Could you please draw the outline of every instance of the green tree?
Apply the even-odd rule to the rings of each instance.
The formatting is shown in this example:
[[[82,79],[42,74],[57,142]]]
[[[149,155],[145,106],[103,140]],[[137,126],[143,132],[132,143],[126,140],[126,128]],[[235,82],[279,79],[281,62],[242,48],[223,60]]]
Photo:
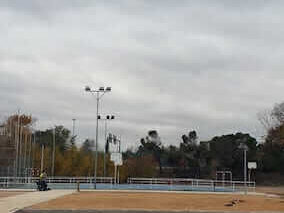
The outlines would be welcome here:
[[[232,134],[215,137],[210,141],[209,140],[212,158],[216,160],[216,169],[223,170],[232,170],[233,174],[241,176],[243,167],[243,151],[239,147],[240,143],[244,143],[249,147],[248,156],[248,161],[255,161],[256,159],[257,142],[255,138],[252,137],[248,134],[239,133],[235,134]]]
[[[162,153],[161,140],[157,131],[155,130],[150,130],[149,132],[148,130],[148,135],[140,140],[141,145],[139,147],[137,152],[138,156],[151,155],[153,156],[158,163],[159,165],[159,170],[161,175],[162,171],[161,156]]]

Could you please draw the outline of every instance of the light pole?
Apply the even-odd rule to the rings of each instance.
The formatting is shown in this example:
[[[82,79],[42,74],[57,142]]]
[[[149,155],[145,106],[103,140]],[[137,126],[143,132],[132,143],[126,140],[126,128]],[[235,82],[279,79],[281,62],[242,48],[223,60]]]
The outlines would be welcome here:
[[[41,148],[41,174],[43,172],[44,168],[44,146],[42,143]]]
[[[74,117],[72,120],[72,129],[73,127],[72,133],[72,137],[76,136],[75,135],[75,124],[76,120]]]
[[[105,144],[104,148],[105,146],[104,151],[104,174],[103,172],[104,176],[105,178],[106,176],[106,152],[107,136],[107,122],[108,120],[112,120],[116,118],[115,117],[114,115],[108,115],[104,118],[102,118],[99,114],[98,119],[106,121],[105,122]]]
[[[52,160],[52,177],[56,176],[55,175],[55,151],[56,147],[55,143],[57,143],[55,141],[56,137],[55,139],[56,135],[56,125],[53,130],[53,145]]]
[[[240,143],[239,147],[237,147],[244,150],[244,180],[245,194],[247,194],[247,157],[246,153],[247,154],[246,152],[248,151],[248,146],[244,143]]]
[[[110,92],[111,91],[111,87],[105,87],[107,88],[101,87],[98,88],[100,89],[92,89],[88,86],[86,86],[85,89],[86,92],[90,92],[92,94],[96,94],[97,107],[96,110],[96,133],[95,150],[95,163],[94,180],[94,189],[96,189],[96,185],[97,171],[97,163],[98,159],[97,155],[98,143],[98,123],[99,105],[99,101],[103,96],[106,92]]]

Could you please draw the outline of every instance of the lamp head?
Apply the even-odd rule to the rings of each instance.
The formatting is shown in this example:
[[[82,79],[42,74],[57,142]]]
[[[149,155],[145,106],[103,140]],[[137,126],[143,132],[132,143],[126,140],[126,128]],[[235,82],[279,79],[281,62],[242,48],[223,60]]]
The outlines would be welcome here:
[[[100,91],[105,91],[104,87],[100,87],[99,90]]]
[[[111,87],[106,87],[106,91],[109,92],[111,91]]]
[[[85,90],[86,92],[90,92],[91,90],[92,89],[88,86],[85,86]]]

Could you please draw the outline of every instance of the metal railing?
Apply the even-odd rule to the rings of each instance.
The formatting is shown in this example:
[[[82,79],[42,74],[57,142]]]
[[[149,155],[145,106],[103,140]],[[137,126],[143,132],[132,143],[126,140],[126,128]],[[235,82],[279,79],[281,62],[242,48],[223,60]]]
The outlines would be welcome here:
[[[177,178],[128,178],[127,184],[121,184],[115,185],[113,177],[97,177],[96,181],[99,189],[128,189],[161,190],[190,191],[205,191],[226,192],[255,191],[256,186],[255,182],[232,181],[212,180],[199,179]],[[83,189],[94,189],[94,185],[95,181],[94,177],[50,177],[46,178],[47,184],[53,189],[75,189],[78,182]],[[40,179],[36,177],[0,177],[0,188],[33,189],[37,189],[36,182]]]
[[[181,186],[185,186],[183,188],[189,190],[196,190],[200,189],[201,190],[203,189],[207,191],[230,191],[234,192],[239,191],[255,191],[256,183],[253,181],[248,182],[240,181],[234,181],[212,180],[200,179],[178,178],[128,178],[128,184],[143,184],[152,186],[150,187],[155,189],[155,185],[161,185],[161,184],[171,186],[168,188],[182,188]]]
[[[74,188],[78,182],[81,184],[86,184],[90,186],[86,188],[92,188],[95,182],[95,178],[93,177],[48,177],[44,180],[46,180],[47,184],[51,184],[55,186],[57,185],[61,188]],[[3,188],[16,188],[35,189],[36,187],[36,182],[40,180],[39,179],[38,177],[0,177],[0,189]],[[96,183],[111,184],[115,183],[114,182],[114,178],[110,177],[97,177],[96,179]]]

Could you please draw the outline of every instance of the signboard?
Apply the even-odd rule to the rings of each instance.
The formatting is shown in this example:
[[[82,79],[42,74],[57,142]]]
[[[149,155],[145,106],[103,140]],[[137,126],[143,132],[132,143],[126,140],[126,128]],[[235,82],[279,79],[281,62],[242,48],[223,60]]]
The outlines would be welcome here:
[[[123,163],[122,158],[122,154],[120,153],[111,153],[111,161],[113,161],[116,166],[121,166]]]
[[[257,167],[257,166],[256,162],[248,162],[248,169],[256,169]]]

